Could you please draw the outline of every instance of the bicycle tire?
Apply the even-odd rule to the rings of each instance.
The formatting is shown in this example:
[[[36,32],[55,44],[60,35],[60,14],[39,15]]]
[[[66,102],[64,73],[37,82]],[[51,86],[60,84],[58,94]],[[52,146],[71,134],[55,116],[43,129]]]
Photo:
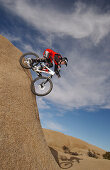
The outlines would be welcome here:
[[[45,96],[51,92],[53,87],[53,84],[51,80],[49,79],[47,78],[49,77],[45,77],[41,76],[43,77],[38,77],[32,81],[31,82],[31,90],[34,95],[41,96]],[[50,85],[50,86],[49,90],[45,93],[41,94],[36,92],[35,90],[34,83],[40,79],[45,79],[46,80],[47,79]]]
[[[73,163],[72,165],[72,162],[68,162],[64,161],[66,162],[62,162],[59,164],[60,168],[64,169],[68,169],[68,168],[72,167]]]
[[[32,55],[36,57],[37,60],[39,57],[36,53],[30,52],[26,53],[25,53],[20,57],[19,61],[21,66],[26,69],[31,69],[32,67],[31,65],[30,68],[27,64],[27,66],[23,64],[23,60],[25,56],[26,57],[28,55]]]

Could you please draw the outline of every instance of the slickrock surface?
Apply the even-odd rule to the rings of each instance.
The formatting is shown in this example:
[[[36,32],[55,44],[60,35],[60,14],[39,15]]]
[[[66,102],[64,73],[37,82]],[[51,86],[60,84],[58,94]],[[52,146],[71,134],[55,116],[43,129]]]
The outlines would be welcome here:
[[[35,96],[31,92],[30,88],[30,84],[31,76],[29,70],[25,70],[21,67],[19,63],[19,59],[22,54],[15,46],[10,43],[7,39],[0,35],[0,170],[59,170],[59,167],[51,153],[46,143],[40,122],[38,112]]]
[[[66,169],[69,170],[110,170],[110,160],[103,159],[102,155],[106,152],[102,149],[93,145],[89,144],[86,142],[81,140],[74,137],[69,136],[59,132],[47,129],[43,129],[44,134],[49,147],[50,147],[52,153],[55,158],[56,162],[58,162],[61,167]],[[88,153],[88,149],[89,150],[97,156],[97,159],[92,157],[89,157],[87,153]],[[62,147],[65,146],[68,148],[69,148],[70,152],[68,152],[66,150],[66,154]],[[76,152],[79,155],[75,155]]]

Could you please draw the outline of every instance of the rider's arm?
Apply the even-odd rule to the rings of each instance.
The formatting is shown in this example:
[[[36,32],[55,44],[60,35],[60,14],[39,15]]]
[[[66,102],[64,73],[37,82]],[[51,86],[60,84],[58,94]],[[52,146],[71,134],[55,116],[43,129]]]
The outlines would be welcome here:
[[[54,60],[56,64],[58,64],[60,60],[60,59],[57,54],[54,56]]]

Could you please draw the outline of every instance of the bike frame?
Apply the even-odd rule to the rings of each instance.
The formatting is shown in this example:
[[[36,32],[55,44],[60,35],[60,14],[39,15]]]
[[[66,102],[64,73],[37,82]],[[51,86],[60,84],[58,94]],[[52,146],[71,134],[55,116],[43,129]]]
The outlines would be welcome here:
[[[48,76],[48,79],[40,84],[42,87],[42,85],[47,83],[50,78],[51,80],[52,76],[56,73],[49,68],[43,63],[40,63],[41,66],[36,66],[36,65],[32,68],[34,72],[35,71],[37,73],[43,73],[50,74],[50,76]],[[48,71],[49,72],[45,71],[38,69],[42,67],[45,67]]]
[[[44,73],[52,75],[48,77],[50,77],[54,75],[56,73],[49,68],[43,63],[40,63],[41,66],[46,68],[48,71],[40,70],[41,67],[40,66],[36,66],[36,65],[32,68],[34,72],[35,71],[37,73]]]
[[[39,63],[38,63],[32,67],[32,70],[36,72],[37,74],[39,73],[43,73],[50,74],[50,76],[48,76],[48,80],[49,79],[53,78],[51,77],[56,73],[53,71],[43,63],[40,63],[40,65],[42,66],[37,66]],[[31,58],[27,58],[25,62],[26,62],[28,66],[30,66],[30,62]],[[40,70],[41,67],[45,67],[48,71]],[[38,75],[38,76],[39,76],[40,75]]]

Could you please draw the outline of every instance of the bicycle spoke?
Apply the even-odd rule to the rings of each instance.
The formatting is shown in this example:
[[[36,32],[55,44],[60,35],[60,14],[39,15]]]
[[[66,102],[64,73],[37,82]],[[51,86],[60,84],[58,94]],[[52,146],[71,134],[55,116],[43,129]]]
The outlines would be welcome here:
[[[35,91],[35,92],[39,94],[43,94],[47,92],[50,88],[50,84],[47,80],[46,84],[45,81],[46,80],[40,79],[34,83]]]

